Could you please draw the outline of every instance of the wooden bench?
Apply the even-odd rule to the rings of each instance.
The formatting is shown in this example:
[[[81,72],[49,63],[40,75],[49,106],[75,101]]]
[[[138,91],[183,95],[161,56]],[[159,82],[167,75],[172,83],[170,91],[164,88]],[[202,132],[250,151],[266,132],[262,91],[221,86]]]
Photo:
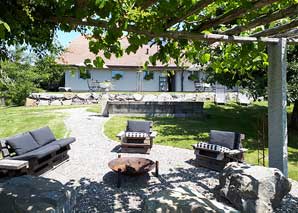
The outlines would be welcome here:
[[[13,176],[23,175],[28,173],[29,163],[28,161],[20,160],[13,160],[7,159],[3,159],[1,160],[0,161],[0,177]]]

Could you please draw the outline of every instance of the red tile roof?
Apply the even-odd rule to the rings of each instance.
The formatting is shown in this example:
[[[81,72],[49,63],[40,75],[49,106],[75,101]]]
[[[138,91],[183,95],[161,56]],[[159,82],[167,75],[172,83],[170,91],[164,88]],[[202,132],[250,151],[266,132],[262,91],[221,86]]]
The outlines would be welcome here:
[[[103,52],[99,52],[99,56],[103,58],[105,62],[105,68],[112,67],[142,67],[144,63],[148,60],[149,56],[150,56],[157,52],[157,45],[153,45],[150,49],[150,45],[144,45],[140,48],[139,48],[135,54],[133,53],[128,54],[124,53],[122,57],[116,58],[113,54],[110,59],[106,59],[103,54]],[[89,51],[88,39],[84,36],[80,36],[70,42],[69,46],[66,50],[60,57],[58,60],[59,64],[69,65],[84,66],[84,60],[88,58],[92,60],[97,56]],[[121,40],[121,42],[123,47],[127,47],[129,44],[126,38]],[[176,65],[172,62],[168,63],[168,67],[176,67]],[[166,66],[161,63],[157,61],[156,65],[157,67]],[[150,64],[149,67],[153,65]]]

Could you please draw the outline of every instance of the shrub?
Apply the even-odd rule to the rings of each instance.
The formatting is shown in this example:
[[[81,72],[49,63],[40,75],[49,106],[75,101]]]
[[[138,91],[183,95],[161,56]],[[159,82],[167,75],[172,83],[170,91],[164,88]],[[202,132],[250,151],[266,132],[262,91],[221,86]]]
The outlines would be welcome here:
[[[37,87],[35,83],[39,76],[35,72],[34,67],[28,64],[23,64],[12,62],[6,61],[2,61],[4,62],[0,62],[0,96],[5,99],[6,105],[24,105],[26,98],[30,93],[40,91]]]

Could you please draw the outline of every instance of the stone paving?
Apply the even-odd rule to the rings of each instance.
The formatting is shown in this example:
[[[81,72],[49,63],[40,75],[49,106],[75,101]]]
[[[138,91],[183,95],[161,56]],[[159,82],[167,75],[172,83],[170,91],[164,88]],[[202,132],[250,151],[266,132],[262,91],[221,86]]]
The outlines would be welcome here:
[[[116,175],[108,168],[108,162],[117,157],[118,153],[119,143],[107,139],[102,133],[104,123],[108,118],[98,116],[97,114],[88,112],[84,109],[79,108],[64,110],[70,115],[65,121],[67,128],[71,131],[70,136],[76,137],[76,141],[71,147],[69,160],[58,167],[44,174],[44,177],[52,178],[76,189],[77,193],[77,212],[139,212],[142,208],[144,198],[150,193],[167,188],[174,188],[178,186],[187,186],[196,189],[207,196],[211,196],[210,188],[212,189],[217,183],[217,177],[218,173],[201,168],[195,168],[189,162],[194,156],[193,150],[189,150],[170,147],[154,145],[149,155],[133,154],[122,154],[122,156],[140,156],[160,161],[159,177],[157,178],[151,173],[148,175],[137,177],[125,177],[120,190],[116,186]]]
[[[136,177],[124,177],[121,188],[116,187],[117,176],[108,168],[108,162],[117,157],[118,153],[119,143],[107,139],[103,134],[103,127],[104,123],[108,118],[102,117],[94,113],[88,112],[84,109],[80,108],[63,110],[70,114],[65,123],[70,132],[70,136],[76,137],[76,141],[71,147],[69,160],[53,170],[46,172],[43,176],[57,180],[68,186],[74,188],[77,194],[76,212],[143,212],[144,206],[144,200],[149,195],[155,192],[171,188],[182,187],[197,191],[209,198],[213,198],[212,190],[218,183],[218,173],[202,168],[193,167],[190,163],[194,155],[193,151],[189,150],[157,145],[154,145],[150,155],[132,154],[122,154],[122,156],[140,156],[160,161],[159,177],[157,178],[151,172],[147,175]],[[276,212],[292,212],[297,210],[298,202],[297,182],[293,182],[291,194],[284,199],[282,207]]]

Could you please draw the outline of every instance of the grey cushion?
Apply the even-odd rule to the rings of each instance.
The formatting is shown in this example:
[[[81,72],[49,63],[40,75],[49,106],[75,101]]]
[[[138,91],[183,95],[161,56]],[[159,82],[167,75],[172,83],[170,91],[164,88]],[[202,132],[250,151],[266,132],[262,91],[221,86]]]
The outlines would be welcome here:
[[[17,155],[21,155],[28,152],[36,149],[39,148],[39,145],[34,139],[29,132],[21,134],[6,139],[7,142],[12,148],[16,153]]]
[[[17,156],[13,157],[12,158],[12,159],[19,160],[29,160],[34,158],[39,159],[40,159],[50,154],[59,150],[60,148],[60,146],[51,143],[29,152],[22,155]]]
[[[57,140],[51,143],[52,144],[58,145],[58,146],[62,148],[63,147],[68,145],[72,143],[76,140],[74,137],[69,137],[71,138],[66,138]]]
[[[41,144],[41,146],[49,143],[55,140],[55,136],[54,135],[50,129],[49,127],[45,127],[31,131],[30,132],[33,137],[40,146]]]
[[[235,148],[235,144],[236,134],[235,132],[221,131],[215,130],[211,130],[210,133],[210,139],[209,143],[212,144],[214,144],[226,147],[230,149],[234,149]],[[239,144],[238,142],[238,146],[239,148]],[[240,137],[239,138],[240,140]]]
[[[149,121],[134,121],[130,120],[128,121],[127,122],[127,131],[130,132],[143,132],[149,134],[150,134],[150,132],[151,122]]]

